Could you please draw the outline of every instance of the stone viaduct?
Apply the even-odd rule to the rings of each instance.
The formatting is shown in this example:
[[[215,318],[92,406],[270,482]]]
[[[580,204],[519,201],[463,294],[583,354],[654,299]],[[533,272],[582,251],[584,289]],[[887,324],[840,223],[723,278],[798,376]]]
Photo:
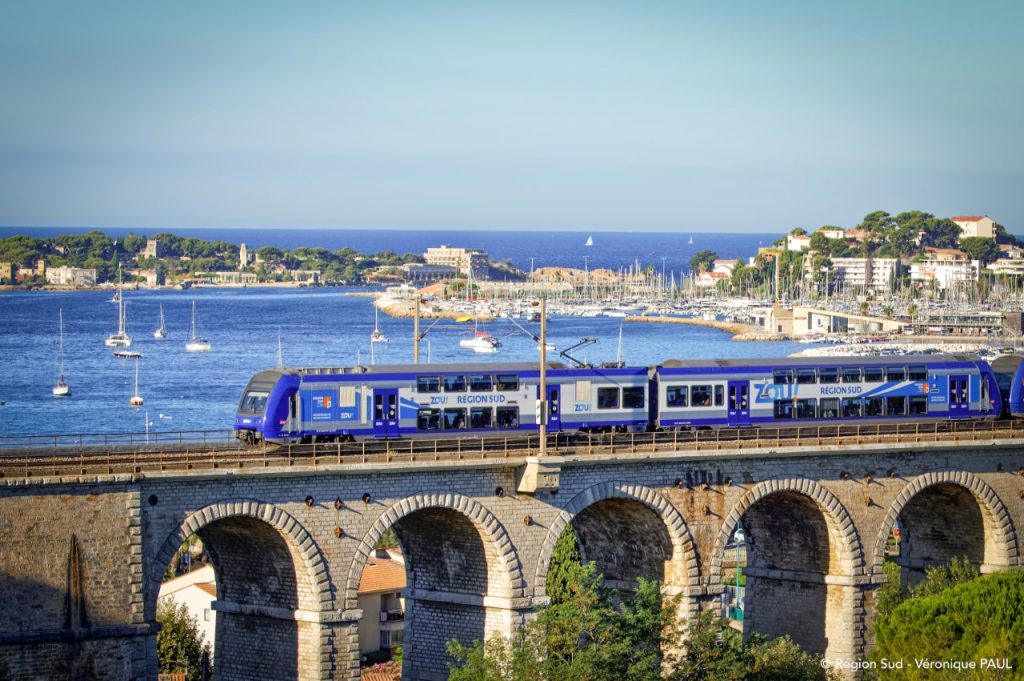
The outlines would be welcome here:
[[[789,634],[805,648],[836,658],[858,660],[870,645],[870,622],[887,539],[897,523],[902,533],[900,564],[911,574],[963,554],[985,572],[1021,567],[1018,530],[1024,523],[1024,441],[996,441],[858,445],[614,455],[559,456],[537,459],[240,468],[67,477],[0,477],[0,665],[11,679],[155,679],[156,670],[156,599],[162,576],[175,553],[192,534],[201,537],[215,562],[218,589],[215,670],[220,681],[358,679],[358,619],[357,593],[362,569],[378,538],[391,528],[403,546],[408,568],[404,676],[409,679],[444,679],[447,673],[445,643],[452,637],[467,642],[513,631],[545,598],[545,580],[554,544],[567,525],[576,530],[586,557],[616,586],[627,589],[641,576],[662,581],[668,593],[681,595],[682,618],[719,601],[728,538],[741,522],[749,542],[746,633]]]

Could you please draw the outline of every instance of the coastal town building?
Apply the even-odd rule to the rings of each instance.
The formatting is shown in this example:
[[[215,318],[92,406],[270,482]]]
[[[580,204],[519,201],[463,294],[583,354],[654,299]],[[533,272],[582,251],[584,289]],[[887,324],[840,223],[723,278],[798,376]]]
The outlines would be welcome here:
[[[5,283],[10,284],[15,282],[15,277],[17,269],[16,265],[14,263],[6,262],[0,262],[0,283]]]
[[[961,228],[961,238],[968,237],[994,238],[995,234],[994,225],[994,221],[987,216],[956,216],[951,220]]]
[[[258,280],[257,274],[252,272],[236,271],[226,271],[222,272],[216,272],[204,273],[200,275],[215,283],[225,285],[245,285],[256,284]]]
[[[239,269],[243,269],[247,267],[249,260],[249,256],[247,246],[244,242],[240,244],[239,251]]]
[[[837,227],[824,227],[817,230],[827,238],[832,239],[846,239],[846,231]]]
[[[459,271],[456,267],[448,265],[437,265],[418,263],[408,263],[401,266],[405,280],[412,282],[432,282],[444,279],[452,278],[458,275]]]
[[[95,286],[97,277],[97,269],[76,268],[67,266],[44,269],[44,271],[47,283],[60,286],[68,286],[76,288]]]
[[[911,264],[910,269],[910,277],[912,282],[919,282],[930,285],[934,281],[940,290],[946,290],[962,284],[976,281],[980,273],[980,261],[971,259],[964,253],[956,249],[949,249],[927,248],[925,258]]]
[[[160,256],[159,241],[155,239],[148,239],[144,248],[141,253],[141,257],[146,258],[159,258]]]
[[[131,276],[137,278],[142,278],[146,287],[154,288],[164,283],[158,271],[154,269],[137,269],[130,269],[125,272]]]
[[[1009,258],[998,260],[989,264],[986,269],[995,274],[1010,276],[1024,276],[1024,259],[1020,258]]]
[[[215,651],[216,627],[216,612],[212,606],[217,597],[214,567],[209,564],[162,583],[159,591],[158,602],[164,604],[184,605],[190,615],[197,623],[199,632],[205,642],[210,644],[210,649]]]
[[[811,236],[804,234],[789,234],[786,239],[786,250],[796,252],[809,249],[810,248]]]
[[[358,607],[363,613],[359,628],[359,647],[361,656],[379,652],[388,651],[402,644],[405,612],[402,590],[406,588],[406,571],[404,558],[399,548],[377,548],[363,569],[358,589]]]
[[[695,279],[695,285],[699,288],[713,288],[717,286],[719,282],[727,282],[731,280],[731,274],[721,271],[708,271],[700,272]]]
[[[897,274],[898,260],[893,258],[840,258],[831,258],[831,264],[829,268],[829,275],[834,287],[839,290],[847,290],[862,291],[866,293],[883,294],[891,291]]]
[[[477,249],[469,249],[454,247],[447,245],[442,245],[438,247],[429,247],[423,256],[427,264],[434,265],[442,265],[455,267],[460,274],[471,276],[478,279],[485,279],[489,275],[490,259],[485,251]]]

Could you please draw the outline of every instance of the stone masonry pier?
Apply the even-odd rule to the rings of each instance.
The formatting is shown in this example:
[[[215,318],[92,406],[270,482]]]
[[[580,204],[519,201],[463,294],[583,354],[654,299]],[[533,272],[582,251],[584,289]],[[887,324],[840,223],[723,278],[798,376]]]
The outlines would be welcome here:
[[[10,679],[154,679],[156,674],[156,601],[161,578],[177,550],[194,534],[202,539],[214,561],[218,588],[215,669],[220,681],[359,678],[357,589],[363,567],[380,535],[393,529],[405,552],[408,572],[403,675],[409,679],[444,679],[447,675],[446,641],[482,639],[510,632],[546,600],[545,581],[555,541],[570,524],[579,535],[584,553],[617,588],[629,590],[639,577],[662,580],[668,593],[682,595],[681,618],[719,603],[728,538],[741,523],[748,541],[746,633],[789,634],[803,647],[831,658],[859,659],[870,644],[870,623],[888,538],[897,524],[902,534],[899,562],[908,580],[918,579],[924,569],[963,554],[984,572],[1021,568],[1019,528],[1024,524],[1024,441],[1013,439],[975,442],[756,449],[484,461],[298,466],[42,478],[0,478],[0,666]]]

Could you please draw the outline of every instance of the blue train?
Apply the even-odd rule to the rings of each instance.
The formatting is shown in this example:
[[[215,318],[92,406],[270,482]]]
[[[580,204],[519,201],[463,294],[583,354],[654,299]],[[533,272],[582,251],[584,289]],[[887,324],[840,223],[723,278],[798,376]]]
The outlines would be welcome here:
[[[1018,364],[1002,376],[978,356],[937,354],[862,358],[784,358],[735,360],[667,361],[658,366],[629,368],[571,367],[549,362],[546,379],[548,432],[620,432],[699,428],[752,427],[849,423],[868,424],[998,418],[1007,414],[1024,415],[1024,366]],[[239,403],[234,426],[237,437],[246,442],[300,443],[369,439],[465,437],[537,432],[539,421],[539,366],[535,363],[468,363],[464,364],[386,365],[333,368],[287,368],[262,371],[251,377]]]

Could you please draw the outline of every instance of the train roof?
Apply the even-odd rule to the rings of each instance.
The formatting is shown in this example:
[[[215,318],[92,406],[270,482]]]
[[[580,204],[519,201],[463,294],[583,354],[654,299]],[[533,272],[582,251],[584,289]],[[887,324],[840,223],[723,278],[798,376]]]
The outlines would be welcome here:
[[[339,374],[389,374],[414,372],[431,373],[463,372],[467,373],[537,371],[540,363],[532,362],[486,362],[478,363],[466,362],[464,363],[433,364],[394,364],[358,365],[350,367],[323,367],[289,368],[279,370],[285,373],[304,375]],[[558,362],[547,362],[548,370],[563,370],[570,367]]]
[[[679,368],[722,368],[758,366],[774,366],[799,367],[885,365],[927,364],[958,362],[975,362],[982,361],[979,356],[965,353],[951,354],[937,354],[917,354],[873,356],[825,357],[791,357],[761,358],[742,358],[715,360],[688,360],[672,359],[664,361],[660,366],[668,369]]]

